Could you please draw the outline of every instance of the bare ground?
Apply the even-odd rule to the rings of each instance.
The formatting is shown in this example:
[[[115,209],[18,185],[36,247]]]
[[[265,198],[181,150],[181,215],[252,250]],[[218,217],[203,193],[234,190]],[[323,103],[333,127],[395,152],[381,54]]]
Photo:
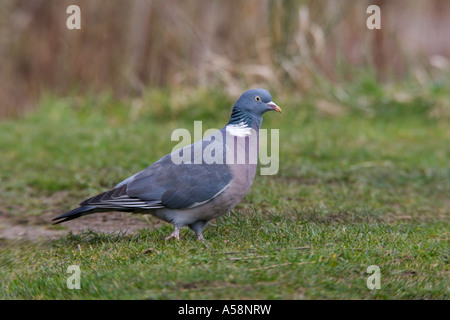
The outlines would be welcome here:
[[[129,213],[115,212],[107,212],[88,215],[54,226],[52,219],[61,214],[67,208],[66,204],[74,202],[72,196],[66,191],[62,191],[56,192],[50,195],[41,195],[37,196],[35,190],[29,189],[23,195],[23,199],[15,202],[14,197],[5,197],[0,200],[0,239],[38,241],[42,240],[57,239],[71,233],[76,234],[88,229],[95,231],[108,233],[117,232],[129,234],[137,233],[138,230],[159,226],[163,223],[150,215],[133,215]],[[7,193],[0,189],[0,194],[4,195]]]
[[[53,226],[51,219],[56,216],[52,214],[45,214],[40,216],[28,215],[13,216],[0,212],[0,239],[17,240],[28,240],[35,241],[53,239],[57,239],[71,232],[75,234],[87,229],[109,233],[114,232],[118,232],[130,234],[136,233],[139,229],[151,228],[155,225],[149,222],[141,216],[118,212],[108,212],[89,215],[62,224],[57,227]]]

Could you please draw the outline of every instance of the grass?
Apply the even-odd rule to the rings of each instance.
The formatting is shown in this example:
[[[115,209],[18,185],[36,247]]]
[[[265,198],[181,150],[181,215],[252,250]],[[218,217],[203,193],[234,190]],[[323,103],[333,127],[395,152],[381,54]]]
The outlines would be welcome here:
[[[411,98],[399,101],[384,87],[369,81],[337,89],[328,95],[313,93],[301,97],[274,95],[274,99],[283,109],[283,114],[266,113],[263,128],[280,128],[280,170],[276,176],[258,176],[249,194],[233,212],[212,222],[204,231],[205,243],[198,242],[190,230],[182,230],[180,242],[163,240],[173,229],[150,218],[149,227],[134,234],[122,232],[107,233],[91,230],[38,241],[0,239],[0,299],[383,299],[448,299],[448,251],[450,175],[450,131],[446,117],[431,118],[436,97],[442,102],[442,92],[427,94],[403,87]],[[233,100],[226,95],[206,90],[186,91],[150,90],[141,100],[121,101],[108,94],[60,100],[49,95],[43,99],[38,109],[20,119],[0,122],[0,140],[1,158],[0,213],[15,223],[24,224],[38,217],[51,217],[71,208],[86,197],[101,192],[167,154],[178,143],[170,140],[171,131],[182,126],[192,132],[194,120],[203,120],[203,129],[225,125]],[[69,265],[79,265],[81,270],[81,290],[69,290],[66,285]],[[370,265],[380,266],[381,290],[369,290],[366,285]],[[62,230],[64,226],[55,227],[40,221],[49,230]]]

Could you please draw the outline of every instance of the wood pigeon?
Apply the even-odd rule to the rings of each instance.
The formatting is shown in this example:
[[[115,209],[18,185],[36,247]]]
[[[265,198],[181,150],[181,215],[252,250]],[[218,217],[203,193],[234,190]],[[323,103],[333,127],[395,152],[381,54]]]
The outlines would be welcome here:
[[[188,146],[175,150],[140,172],[119,183],[115,188],[81,202],[79,207],[54,218],[55,224],[68,221],[91,213],[110,211],[122,211],[136,213],[151,214],[175,226],[175,231],[165,239],[179,238],[180,227],[188,226],[196,233],[198,240],[203,240],[202,231],[208,222],[231,211],[243,198],[249,190],[256,175],[259,133],[263,113],[273,110],[281,113],[280,108],[272,100],[270,93],[263,89],[251,89],[242,94],[233,107],[229,122],[220,130]]]

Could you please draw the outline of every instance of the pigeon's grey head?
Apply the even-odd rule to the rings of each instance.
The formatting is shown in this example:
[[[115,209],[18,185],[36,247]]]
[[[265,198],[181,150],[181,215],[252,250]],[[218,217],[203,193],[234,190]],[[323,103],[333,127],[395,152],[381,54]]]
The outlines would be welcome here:
[[[239,124],[243,122],[249,127],[259,127],[261,123],[263,114],[268,111],[274,111],[281,112],[281,108],[273,102],[270,94],[267,90],[263,89],[252,89],[243,93],[240,97],[236,102],[233,108],[232,113],[229,124]]]
[[[237,107],[244,111],[257,116],[261,115],[267,111],[274,111],[281,112],[281,108],[276,105],[272,100],[270,93],[264,89],[253,89],[245,92],[241,96],[236,102],[235,107]]]

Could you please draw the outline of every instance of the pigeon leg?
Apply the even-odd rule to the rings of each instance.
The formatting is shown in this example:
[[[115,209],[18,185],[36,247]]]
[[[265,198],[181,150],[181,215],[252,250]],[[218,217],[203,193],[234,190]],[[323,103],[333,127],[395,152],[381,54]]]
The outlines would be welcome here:
[[[165,240],[170,240],[168,239],[175,238],[177,240],[179,240],[179,237],[180,227],[179,227],[176,225],[175,224],[175,229],[173,233],[165,238]]]
[[[197,221],[194,223],[189,225],[189,226],[194,232],[197,236],[197,238],[199,241],[203,241],[204,240],[203,236],[201,232],[208,222],[209,221],[199,220],[201,221]]]

